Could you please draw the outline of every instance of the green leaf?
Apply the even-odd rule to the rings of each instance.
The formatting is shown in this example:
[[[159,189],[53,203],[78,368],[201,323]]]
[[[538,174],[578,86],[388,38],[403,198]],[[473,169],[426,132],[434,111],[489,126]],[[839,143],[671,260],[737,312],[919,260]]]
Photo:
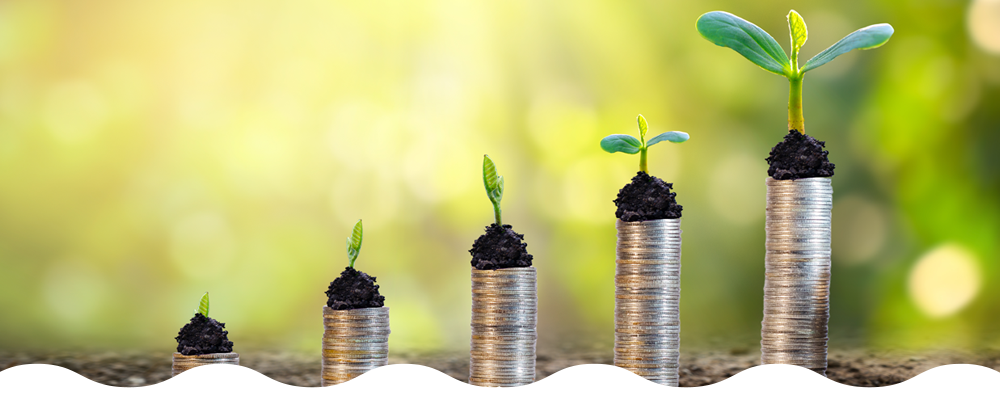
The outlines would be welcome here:
[[[496,189],[494,191],[494,195],[496,199],[497,204],[498,203],[502,200],[504,189],[504,179],[503,175],[498,177],[497,185]]]
[[[485,189],[490,199],[493,200],[494,196],[493,194],[497,186],[498,178],[494,162],[486,155],[484,155],[483,168],[483,177]]]
[[[640,113],[637,117],[637,121],[640,134],[640,138],[644,138],[644,137],[648,130],[648,125],[646,120]]]
[[[858,30],[848,35],[833,45],[829,47],[807,61],[802,69],[802,73],[818,67],[832,60],[840,55],[855,49],[859,49],[864,50],[878,47],[886,43],[892,35],[895,30],[888,24],[883,23],[866,27]]]
[[[353,229],[351,239],[352,246],[355,250],[360,251],[362,245],[363,235],[363,230],[362,221],[360,218]]]
[[[356,259],[360,253],[360,250],[362,245],[363,235],[362,221],[360,218],[352,230],[352,235],[347,238],[349,265],[353,267]]]
[[[803,19],[800,14],[793,10],[791,10],[787,16],[791,40],[791,47],[793,54],[796,54],[807,41],[807,27]]]
[[[637,139],[629,135],[619,134],[610,135],[602,139],[600,143],[602,149],[610,153],[621,152],[629,154],[635,154],[639,152],[642,146],[641,142]]]
[[[675,143],[681,143],[686,141],[690,138],[688,133],[677,131],[670,131],[658,135],[652,138],[646,143],[646,148],[665,140]]]
[[[207,291],[201,298],[197,312],[207,317],[209,316],[209,295]]]
[[[697,22],[697,28],[700,34],[708,40],[717,45],[731,48],[746,58],[764,69],[779,75],[787,76],[791,71],[788,57],[774,38],[757,26],[741,18],[727,12],[714,11],[702,15]]]

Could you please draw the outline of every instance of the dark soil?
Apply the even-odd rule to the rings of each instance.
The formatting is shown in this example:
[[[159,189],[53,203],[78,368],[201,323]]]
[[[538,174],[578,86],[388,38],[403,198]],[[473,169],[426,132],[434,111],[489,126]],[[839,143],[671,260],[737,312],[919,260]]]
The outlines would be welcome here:
[[[471,264],[474,268],[482,270],[522,267],[531,267],[533,256],[526,251],[527,244],[523,242],[523,235],[515,232],[510,225],[498,226],[494,223],[486,228],[486,233],[476,239],[470,252],[473,256]]]
[[[1000,370],[1000,350],[988,350],[974,353],[954,352],[875,352],[858,349],[854,350],[832,350],[829,355],[828,377],[837,382],[849,385],[867,387],[892,385],[909,379],[936,366],[961,363],[978,365]],[[0,351],[0,370],[22,364],[41,363],[63,366],[99,383],[115,386],[141,386],[154,384],[170,378],[171,357],[169,352],[54,352]],[[759,352],[743,348],[726,351],[682,351],[680,362],[680,387],[702,386],[719,382],[759,363]],[[241,351],[241,364],[280,382],[298,386],[319,386],[321,362],[318,348],[315,354],[268,351]],[[418,364],[434,368],[462,382],[467,382],[469,369],[469,352],[454,352],[423,354],[390,351],[389,364]],[[570,366],[584,364],[612,364],[613,351],[588,351],[548,350],[540,347],[537,359],[537,379],[541,379]]]
[[[672,183],[667,183],[660,179],[641,171],[632,179],[631,183],[627,184],[620,190],[614,204],[618,207],[615,214],[617,218],[627,222],[636,222],[660,219],[675,219],[681,217],[683,207],[675,202],[676,193],[671,192]]]
[[[329,286],[328,291],[325,292],[328,297],[327,306],[336,310],[345,310],[363,308],[380,307],[384,306],[385,297],[379,294],[379,285],[375,284],[376,278],[349,266]]]
[[[225,324],[221,323],[216,320],[205,316],[200,313],[196,313],[189,323],[182,327],[176,339],[178,343],[177,352],[186,355],[196,355],[218,353],[228,353],[232,352],[233,346],[233,342],[228,340],[228,331],[224,330]]]
[[[783,141],[772,148],[769,157],[765,159],[769,165],[768,174],[773,178],[779,180],[797,179],[815,177],[829,177],[834,175],[835,165],[828,160],[828,151],[823,150],[825,143],[793,129],[785,136]]]

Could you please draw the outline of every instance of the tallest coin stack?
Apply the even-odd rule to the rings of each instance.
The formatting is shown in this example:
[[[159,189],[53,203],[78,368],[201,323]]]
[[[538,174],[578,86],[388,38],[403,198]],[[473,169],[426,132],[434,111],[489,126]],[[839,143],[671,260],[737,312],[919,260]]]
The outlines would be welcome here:
[[[631,371],[654,382],[669,386],[678,386],[679,340],[680,322],[679,317],[681,237],[680,223],[679,219],[661,219],[638,222],[626,222],[619,219],[616,223],[618,234],[616,262],[616,294],[614,364]]]
[[[827,333],[829,313],[829,293],[831,258],[830,238],[831,234],[832,187],[830,178],[806,178],[794,180],[777,180],[767,177],[766,246],[764,304],[764,317],[762,323],[761,364],[791,364],[808,368],[825,376],[827,365]]]

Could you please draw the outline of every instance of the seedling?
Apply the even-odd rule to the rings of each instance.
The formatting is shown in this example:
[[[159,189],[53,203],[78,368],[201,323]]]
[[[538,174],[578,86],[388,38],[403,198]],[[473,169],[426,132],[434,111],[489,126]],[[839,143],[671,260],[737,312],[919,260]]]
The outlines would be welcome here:
[[[483,178],[485,189],[494,209],[496,226],[502,227],[500,203],[503,196],[504,186],[504,181],[503,176],[498,176],[495,165],[488,155],[484,155],[483,168]]]
[[[873,25],[860,29],[848,35],[810,59],[800,68],[798,62],[799,51],[807,39],[807,27],[801,16],[792,9],[787,16],[791,41],[791,55],[790,59],[774,38],[757,26],[741,18],[727,12],[715,11],[704,14],[697,20],[697,29],[703,37],[717,45],[731,48],[765,70],[788,78],[790,85],[788,109],[788,128],[805,134],[802,104],[802,81],[805,73],[827,63],[840,55],[855,49],[869,49],[878,47],[886,43],[894,32],[892,27],[885,23]]]
[[[198,309],[197,308],[196,313],[199,313],[206,317],[209,317],[209,294],[207,291],[202,297],[200,301]]]
[[[349,262],[349,266],[353,268],[353,267],[361,249],[363,236],[362,225],[362,220],[359,219],[352,231],[352,235],[347,238],[346,243],[347,251]]]
[[[652,138],[648,142],[644,139],[648,129],[647,122],[643,116],[639,113],[637,120],[640,136],[639,140],[630,135],[620,134],[610,135],[602,139],[600,143],[602,149],[610,153],[621,152],[629,154],[640,153],[640,171],[644,172],[648,174],[647,165],[647,151],[649,147],[664,140],[676,143],[680,143],[688,140],[689,136],[686,132],[672,131],[660,134]]]

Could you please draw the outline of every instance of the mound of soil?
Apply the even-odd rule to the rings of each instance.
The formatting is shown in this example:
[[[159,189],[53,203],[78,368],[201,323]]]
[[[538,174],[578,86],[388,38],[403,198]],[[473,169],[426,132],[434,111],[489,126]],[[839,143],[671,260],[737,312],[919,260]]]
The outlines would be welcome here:
[[[375,284],[376,278],[365,273],[348,266],[337,279],[331,282],[328,289],[325,293],[328,297],[327,306],[336,310],[345,310],[363,308],[380,307],[384,306],[385,297],[379,294],[379,285]]]
[[[221,323],[214,319],[207,317],[200,313],[196,313],[194,317],[179,331],[179,335],[175,338],[178,343],[177,352],[186,355],[197,355],[217,353],[228,353],[232,352],[233,346],[233,342],[228,340],[228,331],[224,330],[225,324]]]
[[[641,171],[632,179],[631,183],[627,184],[620,190],[614,203],[617,207],[615,216],[625,222],[636,222],[660,219],[675,219],[681,217],[683,207],[675,202],[676,193],[671,192],[672,183],[667,183],[660,179]]]
[[[470,252],[473,256],[471,264],[475,269],[486,270],[520,267],[531,267],[533,256],[526,251],[527,244],[522,242],[524,236],[513,231],[511,225],[505,225],[501,227],[494,223],[486,228],[486,233],[476,239]]]
[[[779,180],[797,179],[815,177],[829,177],[834,175],[835,164],[829,162],[828,157],[829,152],[824,150],[825,142],[819,141],[812,137],[793,129],[785,136],[783,141],[772,148],[769,157],[765,159],[769,165],[768,174],[773,178]]]

